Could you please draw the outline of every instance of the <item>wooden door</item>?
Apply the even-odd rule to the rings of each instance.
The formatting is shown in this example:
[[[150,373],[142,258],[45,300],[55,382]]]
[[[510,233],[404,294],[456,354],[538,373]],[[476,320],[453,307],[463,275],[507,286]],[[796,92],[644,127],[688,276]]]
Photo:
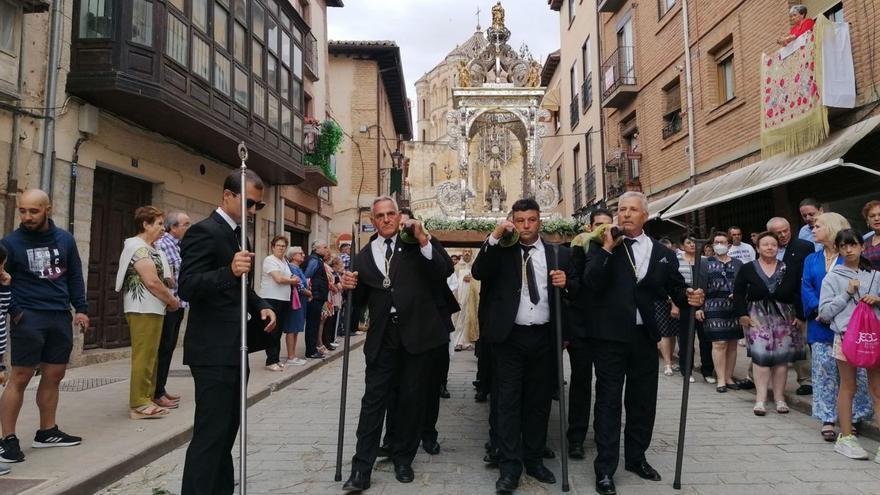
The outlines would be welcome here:
[[[152,185],[147,182],[98,168],[95,172],[93,198],[91,232],[91,244],[89,257],[87,291],[91,327],[84,338],[84,348],[112,348],[130,345],[130,333],[124,317],[122,295],[114,290],[121,250],[125,239],[135,234],[134,213],[136,208],[150,203]]]

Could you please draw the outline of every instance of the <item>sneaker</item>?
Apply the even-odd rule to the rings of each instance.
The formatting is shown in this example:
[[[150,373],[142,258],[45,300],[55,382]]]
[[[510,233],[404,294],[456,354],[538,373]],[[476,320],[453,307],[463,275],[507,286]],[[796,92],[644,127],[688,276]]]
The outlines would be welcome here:
[[[40,448],[63,447],[75,446],[81,444],[82,438],[66,434],[59,429],[57,425],[47,430],[38,430],[35,435],[34,441],[31,446],[34,448]]]
[[[674,372],[672,367],[667,365],[664,368],[663,374],[668,377],[669,377],[673,376]]]
[[[19,439],[13,434],[12,434],[0,440],[0,462],[11,463],[17,463],[25,461],[25,456],[20,448]]]
[[[860,445],[857,439],[852,435],[846,436],[840,435],[837,440],[835,446],[835,452],[839,453],[849,458],[863,460],[869,458],[868,454]]]
[[[339,345],[335,343],[331,343],[327,346],[332,350],[336,350],[339,346]]]
[[[705,383],[706,382],[710,384],[714,384],[717,383],[717,379],[713,376],[711,375],[707,375],[709,376],[704,376]]]
[[[286,364],[289,366],[301,366],[306,364],[308,362],[304,359],[300,358],[293,358],[295,359],[291,359],[287,360]]]
[[[691,383],[695,383],[695,378],[692,376],[689,377],[689,382]]]
[[[12,471],[11,470],[8,465],[0,463],[0,476],[8,474]]]

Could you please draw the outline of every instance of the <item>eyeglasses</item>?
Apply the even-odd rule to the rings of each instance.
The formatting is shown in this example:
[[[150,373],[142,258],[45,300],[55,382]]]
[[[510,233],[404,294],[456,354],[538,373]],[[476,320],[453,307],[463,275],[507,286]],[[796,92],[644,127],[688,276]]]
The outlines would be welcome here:
[[[254,199],[246,198],[246,209],[250,209],[255,207],[258,212],[264,208],[265,208],[266,204],[265,202],[253,200]],[[230,191],[235,197],[239,197],[241,194],[231,191]]]

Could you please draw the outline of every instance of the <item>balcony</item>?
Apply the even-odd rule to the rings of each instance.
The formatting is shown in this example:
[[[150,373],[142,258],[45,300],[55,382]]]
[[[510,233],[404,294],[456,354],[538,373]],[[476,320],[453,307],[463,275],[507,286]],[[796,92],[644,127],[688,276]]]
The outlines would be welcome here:
[[[597,188],[595,171],[594,167],[590,166],[587,172],[584,176],[584,180],[586,197],[586,204],[590,204],[594,202],[597,198]]]
[[[616,199],[625,192],[630,191],[636,191],[641,192],[642,189],[639,177],[642,156],[641,153],[627,152],[623,150],[617,150],[611,153],[611,158],[605,164],[605,169],[606,199],[610,201]]]
[[[613,13],[619,10],[622,6],[626,4],[626,0],[599,0],[597,8],[598,12]]]
[[[313,82],[319,80],[320,76],[319,73],[318,42],[316,38],[312,33],[307,33],[304,38],[303,57],[303,62],[306,74],[310,77]]]
[[[583,179],[578,178],[573,185],[573,190],[572,199],[573,197],[572,209],[576,210],[584,206],[583,189]]]
[[[40,13],[48,11],[51,3],[49,0],[23,0],[22,3],[24,13]]]
[[[572,99],[570,103],[570,129],[574,130],[577,125],[578,125],[580,112],[579,111],[579,105],[578,96],[579,95],[575,94]]]
[[[636,97],[638,90],[635,70],[634,47],[623,46],[614,51],[602,66],[602,103],[604,108],[621,108],[627,105]]]
[[[270,184],[297,184],[303,181],[305,173],[303,166],[301,100],[295,101],[293,92],[281,94],[276,91],[281,85],[266,81],[268,50],[257,64],[260,71],[256,74],[240,63],[233,49],[232,29],[224,39],[202,33],[197,24],[167,3],[153,2],[151,10],[133,12],[135,3],[127,0],[106,0],[102,2],[74,2],[70,66],[66,91],[148,130],[166,136],[232,167],[239,167],[237,144],[243,140],[250,151],[248,165]],[[283,25],[277,32],[280,40],[293,40]],[[293,19],[298,14],[284,1],[284,13]],[[292,29],[301,29],[295,22]],[[253,33],[245,32],[248,40]]]
[[[592,103],[593,94],[592,93],[592,73],[588,73],[582,84],[581,91],[582,102],[581,103],[583,113],[586,113],[589,108],[591,107]]]

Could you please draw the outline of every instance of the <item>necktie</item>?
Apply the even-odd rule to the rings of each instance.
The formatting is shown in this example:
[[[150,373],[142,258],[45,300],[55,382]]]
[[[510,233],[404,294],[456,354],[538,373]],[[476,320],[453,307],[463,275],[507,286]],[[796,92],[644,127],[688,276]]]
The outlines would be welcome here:
[[[529,256],[529,252],[535,247],[522,245],[523,253],[523,259],[525,264],[527,284],[528,288],[530,301],[534,304],[538,304],[540,297],[537,284],[531,257]]]
[[[241,247],[241,228],[240,226],[236,226],[234,230],[234,235],[236,240],[237,246]]]
[[[384,244],[385,242],[386,247],[384,256],[386,261],[386,264],[389,263],[393,255],[392,242],[393,241],[389,238],[390,239],[385,239]]]
[[[639,277],[638,270],[638,266],[634,251],[633,246],[637,241],[631,238],[624,238],[624,242],[625,248],[628,254],[629,260],[634,270],[636,279]]]

